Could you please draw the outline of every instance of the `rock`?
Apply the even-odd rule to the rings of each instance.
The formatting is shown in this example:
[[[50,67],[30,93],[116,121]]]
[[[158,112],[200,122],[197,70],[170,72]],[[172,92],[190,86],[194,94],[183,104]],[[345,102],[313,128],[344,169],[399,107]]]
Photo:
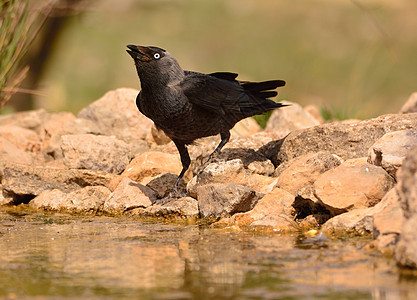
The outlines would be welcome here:
[[[413,114],[396,114],[384,115],[377,118],[359,122],[351,123],[332,122],[306,129],[293,131],[283,140],[276,141],[268,145],[264,150],[266,157],[271,158],[275,166],[299,156],[320,151],[324,151],[335,154],[344,159],[363,157],[368,155],[367,151],[373,144],[387,132],[417,128],[417,113]]]
[[[0,137],[7,139],[8,141],[12,143],[20,149],[24,151],[31,152],[35,152],[40,151],[41,147],[41,141],[38,135],[35,131],[12,125],[5,125],[0,127]]]
[[[304,222],[312,223],[323,224],[333,216],[327,208],[320,203],[319,199],[314,195],[314,185],[305,185],[296,191],[294,201],[292,205],[295,211],[296,219],[302,221],[307,220]]]
[[[161,204],[157,203],[147,208],[143,213],[149,215],[162,216],[178,216],[192,218],[198,217],[199,213],[198,202],[196,199],[189,197],[183,197],[181,198],[171,199]]]
[[[101,186],[89,186],[69,193],[65,193],[58,189],[46,190],[44,191],[38,196],[29,202],[29,205],[34,208],[39,209],[59,211],[92,212],[97,212],[103,204],[106,198],[108,198],[111,192],[108,188]]]
[[[154,192],[149,188],[131,180],[125,176],[121,181],[115,190],[111,194],[109,198],[105,201],[104,205],[103,210],[110,213],[120,213],[136,208],[140,207],[145,208],[149,207],[156,199]]]
[[[385,236],[393,234],[398,236],[401,230],[401,226],[403,221],[403,214],[400,208],[400,203],[399,198],[398,187],[396,186],[389,191],[378,204],[373,207],[368,208],[356,209],[339,215],[332,218],[323,225],[322,229],[325,234],[342,233],[357,233],[362,234],[371,233],[376,238],[385,239]],[[388,247],[387,243],[384,247]]]
[[[275,179],[264,175],[254,174],[249,170],[244,168],[244,165],[241,159],[234,159],[226,161],[222,160],[217,162],[210,163],[196,176],[187,184],[187,191],[190,196],[196,197],[198,187],[211,183],[233,183],[247,186],[259,192],[264,192],[265,188],[272,183]]]
[[[33,160],[30,154],[25,152],[4,138],[0,136],[0,179],[1,177],[1,170],[7,162],[24,164],[27,165],[31,165],[33,161]]]
[[[161,174],[166,173],[172,173],[179,174],[182,169],[182,165],[178,154],[176,155],[162,152],[154,151],[148,151],[137,156],[133,159],[119,177],[115,178],[111,185],[111,189],[114,190],[122,179],[123,177],[127,177],[139,183],[148,177],[154,177]],[[150,181],[148,180],[146,183]]]
[[[71,113],[63,112],[61,113],[53,114],[42,126],[40,130],[40,136],[42,140],[42,150],[49,159],[59,159],[63,157],[61,147],[60,148],[62,135],[84,134],[100,134],[102,133],[96,124],[90,120],[82,119],[78,119]]]
[[[347,161],[339,166],[320,175],[314,183],[314,193],[321,203],[334,215],[356,208],[364,208],[373,206],[379,202],[383,197],[394,185],[394,180],[386,171],[381,168],[367,163],[362,163],[357,163],[351,166],[351,162]]]
[[[325,122],[320,112],[319,108],[315,105],[306,105],[308,106],[304,107],[304,110],[312,116],[319,124],[323,124]]]
[[[417,269],[417,234],[416,230],[417,222],[417,147],[413,147],[409,152],[403,162],[401,174],[399,178],[399,193],[405,219],[402,228],[400,238],[395,250],[395,258],[399,266]]]
[[[217,218],[232,215],[235,213],[248,211],[253,208],[259,198],[259,196],[253,189],[240,185],[232,183],[219,184],[218,182],[213,184],[206,184],[197,188],[197,198],[199,206],[200,214],[203,217],[212,217]]]
[[[145,139],[152,125],[152,121],[141,114],[136,106],[135,101],[139,91],[134,89],[121,88],[116,90],[108,92],[101,98],[83,109],[78,113],[77,117],[90,120],[97,124],[102,132],[109,136],[113,135],[122,140],[128,143],[133,143],[138,140]]]
[[[246,226],[250,226],[255,222],[261,220],[270,222],[274,221],[273,229],[277,229],[286,230],[288,226],[293,226],[294,222],[293,220],[294,210],[292,204],[294,201],[294,196],[282,189],[276,188],[273,191],[267,194],[256,203],[253,209],[247,212],[239,213],[234,214],[228,221],[229,225]],[[263,226],[266,226],[265,222]]]
[[[417,130],[402,130],[387,133],[379,139],[369,148],[368,153],[368,162],[381,167],[385,169],[390,175],[396,178],[396,173],[400,166],[407,153],[413,146],[417,145]]]
[[[414,92],[408,99],[405,104],[404,104],[400,110],[400,113],[416,113],[417,111],[417,92]]]
[[[280,101],[284,104],[289,104],[289,106],[274,110],[266,125],[266,130],[274,130],[282,132],[285,135],[289,133],[294,130],[307,128],[315,126],[320,124],[317,120],[302,108],[299,104],[286,101]]]
[[[65,135],[61,137],[61,147],[64,159],[64,163],[67,167],[77,169],[84,169],[102,171],[110,173],[120,174],[130,162],[130,149],[126,143],[114,137],[102,136],[87,134],[80,134],[76,135]]]
[[[3,194],[2,189],[3,191],[1,184],[0,185],[0,206],[13,204],[13,199],[12,197],[8,197]]]
[[[319,152],[315,153],[312,153],[301,156],[291,161],[289,167],[287,168],[278,176],[277,187],[284,189],[293,194],[300,188],[304,186],[313,184],[319,175],[340,165],[341,161],[339,157],[325,152]]]
[[[12,114],[0,116],[0,126],[11,125],[32,130],[39,134],[41,126],[47,121],[50,116],[48,112],[42,108],[38,110],[28,111],[12,113]]]
[[[236,123],[234,127],[232,128],[231,132],[231,136],[234,137],[245,137],[261,131],[262,129],[258,123],[252,118],[246,118]]]
[[[152,189],[155,193],[157,198],[160,199],[166,197],[167,197],[171,190],[178,177],[178,175],[177,174],[169,173],[165,173],[161,174],[156,176],[157,177],[152,177],[150,181],[146,184],[146,186]],[[186,187],[184,180],[181,180],[178,186],[179,186],[180,189],[185,189]]]
[[[108,186],[110,182],[116,175],[100,171],[96,171],[76,169],[67,169],[47,167],[37,166],[31,166],[19,164],[7,163],[4,168],[2,181],[3,191],[6,195],[15,198],[19,203],[19,199],[32,196],[36,196],[46,190],[58,189],[64,192],[71,192],[87,186]]]

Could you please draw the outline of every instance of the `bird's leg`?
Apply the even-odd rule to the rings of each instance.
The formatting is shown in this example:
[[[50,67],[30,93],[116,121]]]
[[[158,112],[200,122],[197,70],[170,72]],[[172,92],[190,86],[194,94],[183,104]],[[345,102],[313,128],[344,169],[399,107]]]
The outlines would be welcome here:
[[[230,132],[228,131],[224,132],[223,132],[219,135],[221,136],[221,140],[219,144],[215,149],[210,155],[207,161],[201,165],[198,171],[197,170],[197,175],[199,175],[204,169],[213,159],[217,155],[219,154],[221,150],[230,139]]]
[[[179,152],[181,158],[182,166],[183,166],[182,170],[178,176],[176,181],[174,184],[168,197],[173,197],[181,195],[182,193],[178,191],[178,186],[185,173],[188,169],[191,162],[191,160],[187,149],[184,143],[182,143],[176,140],[173,140]]]

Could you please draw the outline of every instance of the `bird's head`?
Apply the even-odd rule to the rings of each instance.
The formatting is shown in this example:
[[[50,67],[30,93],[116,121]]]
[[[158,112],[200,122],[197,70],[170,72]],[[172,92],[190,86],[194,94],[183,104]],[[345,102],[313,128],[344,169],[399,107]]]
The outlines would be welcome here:
[[[158,82],[168,84],[172,81],[182,79],[183,71],[174,57],[170,53],[163,49],[157,47],[149,46],[127,45],[128,50],[126,50],[135,62],[136,68],[142,84],[150,80],[154,84]]]

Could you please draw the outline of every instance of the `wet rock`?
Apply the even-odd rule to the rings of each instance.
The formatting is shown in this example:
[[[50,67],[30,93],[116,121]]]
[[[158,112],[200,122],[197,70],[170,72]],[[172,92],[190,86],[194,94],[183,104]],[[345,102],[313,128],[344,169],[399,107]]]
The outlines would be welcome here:
[[[417,92],[416,92],[412,94],[411,95],[403,106],[401,107],[400,112],[403,113],[416,113],[417,111]]]
[[[128,143],[134,142],[141,139],[144,140],[152,125],[152,121],[140,113],[136,106],[135,101],[139,91],[134,89],[122,88],[107,92],[104,96],[83,109],[78,113],[77,117],[90,120],[97,124],[102,132],[109,136],[113,135],[122,140]]]
[[[356,208],[364,208],[373,206],[379,202],[383,197],[394,185],[394,180],[386,171],[379,167],[366,163],[361,163],[363,160],[354,160],[353,162],[348,160],[339,166],[320,175],[314,183],[314,193],[321,203],[334,215]]]
[[[284,189],[293,194],[300,188],[304,186],[313,184],[320,174],[321,174],[340,165],[341,161],[339,157],[325,152],[320,152],[316,153],[310,153],[297,158],[291,161],[289,167],[287,168],[278,176],[277,187]]]
[[[161,203],[156,203],[145,210],[144,214],[150,215],[161,216],[177,216],[188,217],[193,218],[198,217],[199,213],[198,201],[191,197],[181,197],[183,198],[170,199]]]
[[[20,149],[16,146],[4,138],[0,136],[0,179],[1,177],[1,169],[4,168],[4,167],[7,162],[24,164],[27,165],[31,165],[33,161],[33,160],[30,154]]]
[[[247,212],[239,213],[235,214],[227,220],[226,220],[229,225],[246,226],[269,226],[274,229],[287,230],[290,228],[293,229],[294,221],[293,222],[294,208],[291,206],[294,201],[294,196],[282,189],[276,188],[273,191],[267,194],[256,203],[253,209]]]
[[[145,186],[133,181],[125,176],[122,180],[117,187],[111,194],[104,204],[103,210],[110,213],[121,213],[125,211],[140,207],[145,208],[149,207],[156,199],[154,192],[149,188]]]
[[[417,234],[416,230],[417,222],[417,147],[413,147],[409,152],[403,162],[399,183],[399,192],[405,220],[403,224],[399,241],[395,250],[395,257],[398,264],[402,266],[417,269]]]
[[[146,186],[152,189],[155,193],[157,198],[161,199],[162,198],[167,197],[177,179],[178,175],[179,174],[168,173],[164,173],[162,174],[155,176],[157,177],[152,177],[150,181],[146,184]],[[185,190],[186,186],[184,180],[181,180],[178,186],[181,190]]]
[[[220,161],[211,163],[204,168],[204,169],[187,184],[187,191],[192,197],[196,197],[198,187],[211,183],[233,183],[247,186],[259,192],[263,192],[266,187],[272,183],[276,179],[270,177],[253,173],[244,167],[244,165],[241,159],[233,159],[228,161]]]
[[[266,130],[276,130],[281,132],[285,135],[289,133],[294,130],[307,128],[315,126],[320,124],[317,120],[302,108],[299,104],[291,102],[285,101],[280,102],[284,104],[289,104],[289,106],[274,110],[266,125]]]
[[[41,193],[41,194],[29,202],[29,205],[34,208],[39,209],[59,211],[90,212],[97,212],[102,206],[106,198],[108,198],[111,192],[108,188],[101,186],[89,186],[69,193],[65,193],[58,189],[46,190]]]
[[[31,166],[19,164],[8,163],[4,166],[2,181],[3,191],[5,194],[18,200],[27,197],[36,196],[46,190],[58,189],[64,192],[70,192],[88,186],[108,186],[110,182],[116,175],[100,171],[96,171],[76,169],[67,169],[47,167],[37,166]]]
[[[387,133],[375,142],[370,148],[368,152],[368,162],[369,162],[377,166],[380,166],[386,170],[389,174],[395,178],[397,171],[402,164],[402,162],[408,152],[413,146],[417,145],[417,130],[401,130]]]
[[[72,113],[62,112],[63,113],[52,114],[49,118],[40,128],[40,136],[42,140],[42,150],[49,160],[54,159],[59,159],[63,157],[61,147],[60,148],[62,135],[85,134],[100,134],[102,133],[96,124],[90,120],[82,119],[77,119]]]
[[[12,114],[0,116],[0,126],[11,125],[32,130],[39,134],[41,126],[47,121],[50,116],[48,112],[42,108],[38,110],[18,112]]]
[[[76,135],[65,135],[61,137],[61,147],[64,158],[63,160],[65,165],[70,168],[79,169],[99,170],[111,173],[120,174],[130,162],[130,149],[126,143],[114,137],[102,136],[87,134],[80,134]]]
[[[35,131],[16,126],[12,125],[5,125],[0,127],[0,137],[7,139],[8,141],[12,143],[20,149],[24,151],[31,152],[35,152],[40,151],[41,147],[41,141],[38,135]]]
[[[231,215],[235,213],[248,211],[248,210],[252,209],[260,197],[253,189],[240,185],[232,183],[219,184],[220,183],[208,184],[197,187],[197,197],[200,213],[202,217],[212,217],[216,218]]]
[[[400,208],[400,203],[399,198],[398,187],[394,187],[386,194],[380,202],[373,207],[368,208],[356,209],[339,215],[332,218],[323,225],[322,229],[326,234],[339,233],[356,233],[363,234],[370,233],[376,238],[380,239],[380,241],[385,240],[386,236],[394,237],[393,243],[400,233],[403,220],[403,214]],[[382,244],[377,247],[381,248],[389,246],[388,244],[382,245]]]
[[[320,151],[324,151],[335,154],[344,159],[363,157],[368,155],[367,151],[373,144],[387,132],[417,128],[417,113],[412,114],[396,114],[384,115],[374,119],[351,123],[332,122],[306,129],[293,131],[282,141],[277,141],[268,146],[268,153],[267,157],[271,158],[275,166],[299,156]]]
[[[182,169],[182,165],[180,159],[178,155],[155,151],[148,151],[137,156],[133,159],[119,177],[115,178],[111,185],[111,189],[114,190],[122,179],[123,177],[127,177],[139,183],[148,177],[154,177],[161,174],[166,173],[172,173],[179,174]]]

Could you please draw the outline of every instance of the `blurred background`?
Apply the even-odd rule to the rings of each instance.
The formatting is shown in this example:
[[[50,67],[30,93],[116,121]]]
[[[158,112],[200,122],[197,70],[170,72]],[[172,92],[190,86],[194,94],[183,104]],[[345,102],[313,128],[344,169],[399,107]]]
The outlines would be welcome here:
[[[28,3],[25,27],[31,27],[22,38],[31,41],[12,63],[16,67],[2,87],[3,101],[7,90],[9,99],[3,105],[1,113],[40,108],[50,111],[70,111],[75,113],[110,90],[122,87],[139,88],[139,82],[131,57],[124,51],[127,44],[153,45],[166,49],[177,58],[183,68],[202,72],[229,71],[239,73],[239,78],[245,80],[285,79],[288,85],[282,89],[278,99],[296,102],[302,105],[316,104],[327,119],[366,118],[397,112],[412,92],[417,91],[417,0],[181,0],[59,0],[53,1],[27,0],[1,0],[1,46],[4,53],[5,37],[21,34],[21,30],[5,31],[7,10],[17,3]],[[3,54],[0,59],[4,62],[11,57]]]

